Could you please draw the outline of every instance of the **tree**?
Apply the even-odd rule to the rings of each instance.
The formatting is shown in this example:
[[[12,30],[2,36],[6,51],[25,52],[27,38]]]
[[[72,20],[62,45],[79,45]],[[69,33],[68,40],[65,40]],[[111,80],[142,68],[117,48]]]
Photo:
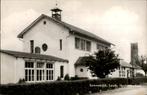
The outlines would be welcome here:
[[[145,73],[145,76],[147,76],[147,58],[145,56],[141,56],[138,62],[139,65]]]
[[[119,60],[118,55],[114,54],[116,53],[110,49],[103,49],[105,50],[100,50],[87,58],[87,63],[86,61],[87,66],[90,70],[93,75],[94,73],[97,77],[102,78],[104,78],[109,74],[112,72],[114,72],[116,68],[117,68],[121,65],[119,65],[120,58]]]

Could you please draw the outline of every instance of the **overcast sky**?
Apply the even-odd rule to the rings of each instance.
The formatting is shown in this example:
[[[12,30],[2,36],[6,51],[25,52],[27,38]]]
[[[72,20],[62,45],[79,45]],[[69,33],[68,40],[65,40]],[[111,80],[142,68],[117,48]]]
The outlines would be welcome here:
[[[1,44],[3,49],[19,50],[21,51],[22,50],[22,46],[21,42],[16,36],[26,27],[41,14],[46,14],[50,16],[51,14],[50,9],[54,8],[55,6],[56,1],[58,2],[58,7],[62,9],[63,10],[62,15],[62,20],[66,22],[79,27],[95,34],[107,40],[116,45],[117,46],[113,47],[120,56],[120,57],[128,62],[130,61],[130,43],[132,43],[137,42],[139,46],[139,55],[147,55],[147,2],[146,0],[1,0],[1,38],[2,42]]]

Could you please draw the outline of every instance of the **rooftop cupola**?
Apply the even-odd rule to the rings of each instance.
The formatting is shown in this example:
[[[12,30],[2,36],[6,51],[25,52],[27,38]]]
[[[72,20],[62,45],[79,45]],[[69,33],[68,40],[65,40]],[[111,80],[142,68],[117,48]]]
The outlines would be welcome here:
[[[60,20],[61,22],[61,14],[62,10],[56,7],[57,8],[51,9],[52,13],[52,18],[57,19],[55,20]]]

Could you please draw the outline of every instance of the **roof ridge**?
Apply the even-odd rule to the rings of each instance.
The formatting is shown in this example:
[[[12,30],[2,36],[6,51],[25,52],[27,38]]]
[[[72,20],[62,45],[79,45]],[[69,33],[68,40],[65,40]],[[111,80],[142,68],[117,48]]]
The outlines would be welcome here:
[[[59,21],[55,19],[50,17],[50,16],[43,14],[40,15],[40,16],[27,27],[20,33],[19,33],[17,37],[19,38],[23,38],[23,35],[31,28],[38,22],[43,18],[46,17],[51,20],[56,22],[57,23],[61,24],[62,25],[70,30],[70,32],[74,32],[73,31],[77,33],[77,34],[81,34],[94,39],[99,41],[103,43],[109,44],[112,45],[110,44],[115,45],[111,43],[100,37],[95,34],[80,28],[71,24],[67,23],[63,21]]]

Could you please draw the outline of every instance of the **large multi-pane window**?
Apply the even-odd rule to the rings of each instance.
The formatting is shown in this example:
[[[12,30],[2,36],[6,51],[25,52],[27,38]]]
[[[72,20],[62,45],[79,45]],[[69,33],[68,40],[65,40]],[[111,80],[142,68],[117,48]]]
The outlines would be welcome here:
[[[44,79],[44,68],[45,70],[44,65],[46,63],[42,62],[37,62],[37,71],[36,75],[37,77],[37,81],[45,80]]]
[[[53,80],[53,64],[51,63],[47,63],[46,66],[46,80]]]
[[[25,62],[25,80],[28,81],[34,81],[34,63],[32,62]]]
[[[91,42],[87,40],[76,37],[75,38],[75,48],[78,49],[86,51],[91,51]]]
[[[46,62],[48,63],[44,62],[32,62],[26,61],[25,64],[25,80],[28,81],[44,81],[53,80],[54,76],[54,74],[53,71],[54,73],[53,63],[50,63]]]

